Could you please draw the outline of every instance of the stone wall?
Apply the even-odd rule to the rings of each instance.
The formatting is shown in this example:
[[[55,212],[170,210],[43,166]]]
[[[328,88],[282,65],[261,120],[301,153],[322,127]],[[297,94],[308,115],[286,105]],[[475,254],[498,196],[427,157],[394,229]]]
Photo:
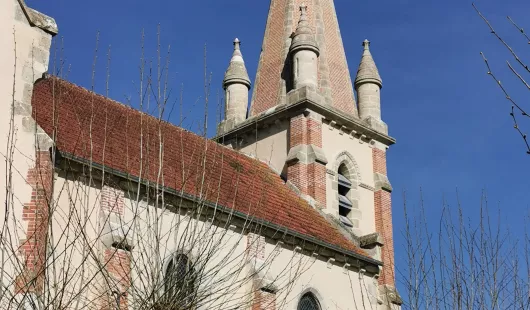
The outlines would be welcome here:
[[[0,200],[6,207],[1,208],[0,215],[2,219],[9,217],[5,229],[10,233],[3,233],[5,245],[2,264],[5,272],[1,281],[10,289],[12,294],[21,293],[26,297],[42,294],[43,286],[49,205],[52,189],[53,172],[49,149],[52,144],[51,139],[38,128],[32,118],[31,102],[34,82],[48,70],[50,49],[52,37],[57,33],[57,27],[53,19],[26,6],[23,0],[3,0],[0,5],[0,28],[3,34],[0,39],[0,100],[2,104],[0,116],[0,144],[3,150],[3,158],[8,164],[0,166]],[[12,278],[16,278],[16,285],[11,285]]]

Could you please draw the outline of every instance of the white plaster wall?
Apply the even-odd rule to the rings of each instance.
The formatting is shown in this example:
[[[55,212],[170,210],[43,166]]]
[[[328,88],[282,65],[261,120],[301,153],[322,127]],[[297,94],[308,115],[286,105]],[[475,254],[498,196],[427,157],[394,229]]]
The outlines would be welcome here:
[[[52,216],[49,239],[49,250],[50,256],[48,265],[47,278],[49,296],[59,297],[51,308],[58,308],[60,304],[64,305],[69,304],[75,309],[94,308],[99,298],[98,295],[104,283],[104,275],[100,272],[103,259],[104,247],[99,239],[100,209],[100,189],[87,185],[88,179],[68,180],[62,177],[57,177],[54,186],[54,211]]]
[[[365,142],[361,143],[359,139],[353,138],[346,133],[341,133],[339,129],[330,127],[329,125],[323,124],[322,138],[323,148],[328,160],[326,168],[332,170],[337,165],[336,158],[342,152],[347,151],[354,159],[359,169],[357,173],[361,176],[359,182],[374,188],[373,168],[372,149],[369,144]],[[375,232],[374,194],[371,190],[358,186],[357,190],[359,194],[359,208],[362,214],[359,229],[362,235],[369,234]],[[338,192],[332,188],[332,181],[334,176],[327,174],[326,189],[328,207],[326,208],[338,215],[338,206],[333,203]]]
[[[198,266],[204,265],[204,276],[200,291],[201,296],[208,296],[205,301],[206,305],[200,309],[217,308],[222,305],[220,309],[233,307],[247,301],[252,282],[242,280],[248,271],[245,267],[245,259],[246,237],[240,233],[210,225],[209,223],[195,220],[186,215],[181,215],[168,211],[158,209],[144,202],[137,203],[133,200],[126,200],[127,207],[126,216],[126,222],[133,224],[134,238],[133,260],[137,262],[136,267],[132,271],[133,283],[130,294],[130,301],[133,306],[138,303],[136,296],[141,296],[158,288],[163,290],[163,271],[166,267],[169,259],[176,253],[184,253]],[[158,233],[153,227],[159,227]],[[148,278],[155,279],[149,282]]]
[[[205,273],[208,279],[201,289],[211,296],[201,309],[229,309],[233,307],[241,309],[251,309],[240,305],[250,301],[252,287],[252,283],[247,276],[250,270],[245,252],[247,244],[247,236],[233,230],[215,227],[168,211],[160,213],[154,207],[129,201],[130,205],[126,217],[128,221],[132,220],[131,214],[136,214],[138,224],[135,238],[142,238],[143,242],[137,239],[133,253],[134,260],[138,260],[140,256],[155,258],[160,257],[160,261],[154,260],[133,271],[134,286],[141,291],[150,291],[142,286],[146,276],[151,273],[149,269],[156,265],[164,267],[172,253],[183,251],[196,260],[203,259],[205,253],[215,253],[206,263]],[[280,247],[273,243],[266,242],[263,271],[266,275],[279,290],[277,297],[277,309],[296,309],[297,303],[302,293],[310,290],[316,293],[324,309],[364,309],[363,301],[367,309],[371,309],[370,304],[375,302],[377,282],[373,279],[353,271],[347,271],[340,265],[328,265],[326,261],[320,260],[304,254],[296,253],[289,249]],[[160,248],[155,249],[149,236],[157,235],[149,228],[156,216],[162,217],[160,236],[164,236],[160,241]],[[197,235],[186,236],[192,229]],[[189,241],[199,241],[192,246]]]
[[[279,123],[272,125],[266,129],[259,130],[258,135],[257,142],[246,145],[239,150],[242,152],[251,155],[269,164],[276,172],[281,173],[284,167],[288,152],[288,136],[289,120],[281,120]],[[251,140],[256,138],[250,137]]]
[[[161,285],[163,272],[169,258],[176,252],[183,252],[200,265],[205,264],[201,291],[209,297],[200,309],[227,309],[231,308],[250,309],[252,281],[248,276],[251,270],[246,252],[248,237],[236,228],[218,227],[202,221],[192,220],[189,216],[154,207],[153,203],[137,202],[135,193],[125,193],[125,211],[122,224],[130,226],[134,248],[132,252],[133,267],[131,273],[133,283],[128,292],[129,309],[139,309],[136,296],[152,291],[155,285]],[[48,278],[57,282],[59,289],[67,289],[63,299],[83,306],[96,303],[99,289],[106,285],[102,275],[97,273],[99,269],[96,258],[102,258],[105,248],[98,238],[100,223],[100,188],[86,186],[86,182],[67,180],[59,176],[55,184],[56,189],[54,198],[57,203],[52,222],[52,246],[55,250],[54,263],[49,266]],[[287,246],[280,246],[268,240],[264,247],[264,260],[263,275],[279,290],[277,294],[277,309],[296,309],[298,300],[304,292],[310,291],[316,294],[324,309],[373,309],[369,304],[375,305],[376,281],[351,270],[345,270],[342,265],[328,264],[325,258],[316,259],[309,255],[293,251]],[[91,284],[84,289],[79,296],[73,297],[88,280]],[[211,254],[206,260],[204,252]]]
[[[326,261],[319,259],[315,259],[299,253],[295,254],[291,251],[287,249],[282,249],[271,269],[271,275],[282,273],[285,262],[290,261],[301,270],[292,284],[290,290],[281,291],[278,300],[284,303],[279,305],[279,309],[296,310],[298,302],[304,292],[310,291],[316,294],[323,309],[372,309],[376,304],[377,287],[376,280],[367,276],[361,276],[357,271],[346,270],[341,266],[334,264],[329,265]],[[273,251],[273,246],[268,244],[267,251]]]

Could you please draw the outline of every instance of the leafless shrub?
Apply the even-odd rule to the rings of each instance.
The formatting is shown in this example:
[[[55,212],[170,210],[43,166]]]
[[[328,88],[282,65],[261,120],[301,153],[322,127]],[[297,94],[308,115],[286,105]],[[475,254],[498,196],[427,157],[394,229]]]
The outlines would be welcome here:
[[[457,207],[451,207],[449,203],[444,201],[440,220],[436,226],[428,217],[433,207],[425,204],[421,196],[419,208],[411,208],[405,198],[404,208],[406,223],[404,234],[407,257],[402,263],[400,276],[402,284],[406,289],[404,309],[530,309],[530,270],[529,249],[530,241],[527,230],[516,233],[501,223],[501,214],[490,213],[486,196],[482,195],[480,203],[480,215],[469,218],[465,217],[466,211],[457,197]]]

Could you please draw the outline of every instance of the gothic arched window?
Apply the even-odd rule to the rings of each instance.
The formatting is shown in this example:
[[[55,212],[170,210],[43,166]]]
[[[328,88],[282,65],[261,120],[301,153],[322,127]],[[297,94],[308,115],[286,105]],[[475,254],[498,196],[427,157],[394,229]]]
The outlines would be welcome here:
[[[314,294],[310,293],[307,293],[303,295],[298,304],[297,310],[320,310],[321,308],[319,303]]]
[[[168,264],[165,271],[164,294],[166,302],[170,303],[174,305],[179,305],[180,307],[185,309],[191,305],[195,296],[196,288],[196,273],[189,258],[183,254],[178,254],[171,259]]]
[[[343,224],[349,227],[353,227],[353,224],[348,215],[351,211],[353,206],[351,202],[348,198],[348,194],[352,187],[352,183],[348,177],[348,172],[346,166],[343,164],[339,166],[338,173],[338,185],[339,207],[339,218]]]

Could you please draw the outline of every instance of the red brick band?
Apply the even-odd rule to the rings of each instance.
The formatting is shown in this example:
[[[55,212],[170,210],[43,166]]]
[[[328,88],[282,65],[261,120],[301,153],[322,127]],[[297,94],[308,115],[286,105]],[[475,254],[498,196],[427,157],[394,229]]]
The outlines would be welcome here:
[[[23,259],[23,271],[16,279],[16,293],[31,293],[42,294],[44,286],[47,234],[48,230],[49,208],[52,196],[53,180],[53,167],[49,151],[36,151],[35,167],[28,171],[27,178],[27,182],[32,188],[31,201],[23,205],[22,220],[27,222],[26,240],[21,240],[19,252]]]
[[[128,288],[130,287],[131,279],[130,274],[131,264],[129,251],[119,249],[113,248],[106,249],[104,255],[104,261],[113,289],[107,292],[106,297],[100,310],[116,310],[119,301],[119,310],[128,310]]]
[[[372,152],[373,164],[373,172],[375,173],[379,173],[386,176],[387,174],[386,154],[385,151],[375,148],[374,147]]]
[[[275,302],[276,298],[276,294],[273,292],[266,291],[261,288],[254,285],[253,288],[252,310],[275,310],[276,308]],[[247,236],[247,249],[246,247],[247,254],[250,260],[260,260],[265,261],[265,237],[250,232]]]
[[[378,189],[374,194],[375,219],[376,229],[381,236],[384,244],[382,248],[381,259],[384,264],[382,272],[379,278],[379,284],[395,286],[394,257],[393,234],[392,218],[391,193],[383,189]],[[373,162],[373,167],[374,173],[378,173],[384,175],[387,173],[386,164],[386,156],[385,152],[374,147],[372,152]]]
[[[304,194],[313,197],[322,207],[326,207],[326,169],[324,164],[317,162],[306,163],[304,162],[297,162],[288,166],[287,171],[287,179],[300,190]],[[291,118],[290,123],[290,127],[289,144],[291,148],[301,145],[311,145],[322,148],[322,122],[304,114],[300,114]]]
[[[276,294],[272,292],[270,292],[263,290],[256,290],[254,293],[254,297],[252,306],[252,310],[275,310],[276,308]]]
[[[320,163],[316,163],[306,164],[298,162],[299,163],[289,166],[287,170],[288,180],[299,189],[302,193],[310,196],[316,200],[323,209],[326,205],[326,169],[324,165]]]
[[[265,258],[265,237],[253,233],[249,233],[247,236],[247,255],[252,259],[259,259],[264,260]]]
[[[115,310],[119,301],[119,309],[124,310],[128,309],[128,290],[131,284],[131,254],[128,250],[111,247],[105,249],[103,254],[104,258],[104,265],[106,268],[106,275],[108,275],[110,288],[105,293],[101,308],[103,310]],[[101,211],[107,214],[114,213],[123,217],[125,207],[123,191],[109,186],[103,186],[101,192],[100,205]]]
[[[299,145],[314,145],[322,148],[322,122],[302,114],[293,117],[290,121],[290,138],[289,142],[290,148]]]
[[[381,259],[383,261],[384,265],[382,272],[379,278],[379,284],[385,284],[394,286],[395,282],[394,263],[394,251],[393,240],[392,221],[391,198],[391,193],[384,190],[380,190],[374,193],[376,229],[382,236],[384,245],[382,246]]]

